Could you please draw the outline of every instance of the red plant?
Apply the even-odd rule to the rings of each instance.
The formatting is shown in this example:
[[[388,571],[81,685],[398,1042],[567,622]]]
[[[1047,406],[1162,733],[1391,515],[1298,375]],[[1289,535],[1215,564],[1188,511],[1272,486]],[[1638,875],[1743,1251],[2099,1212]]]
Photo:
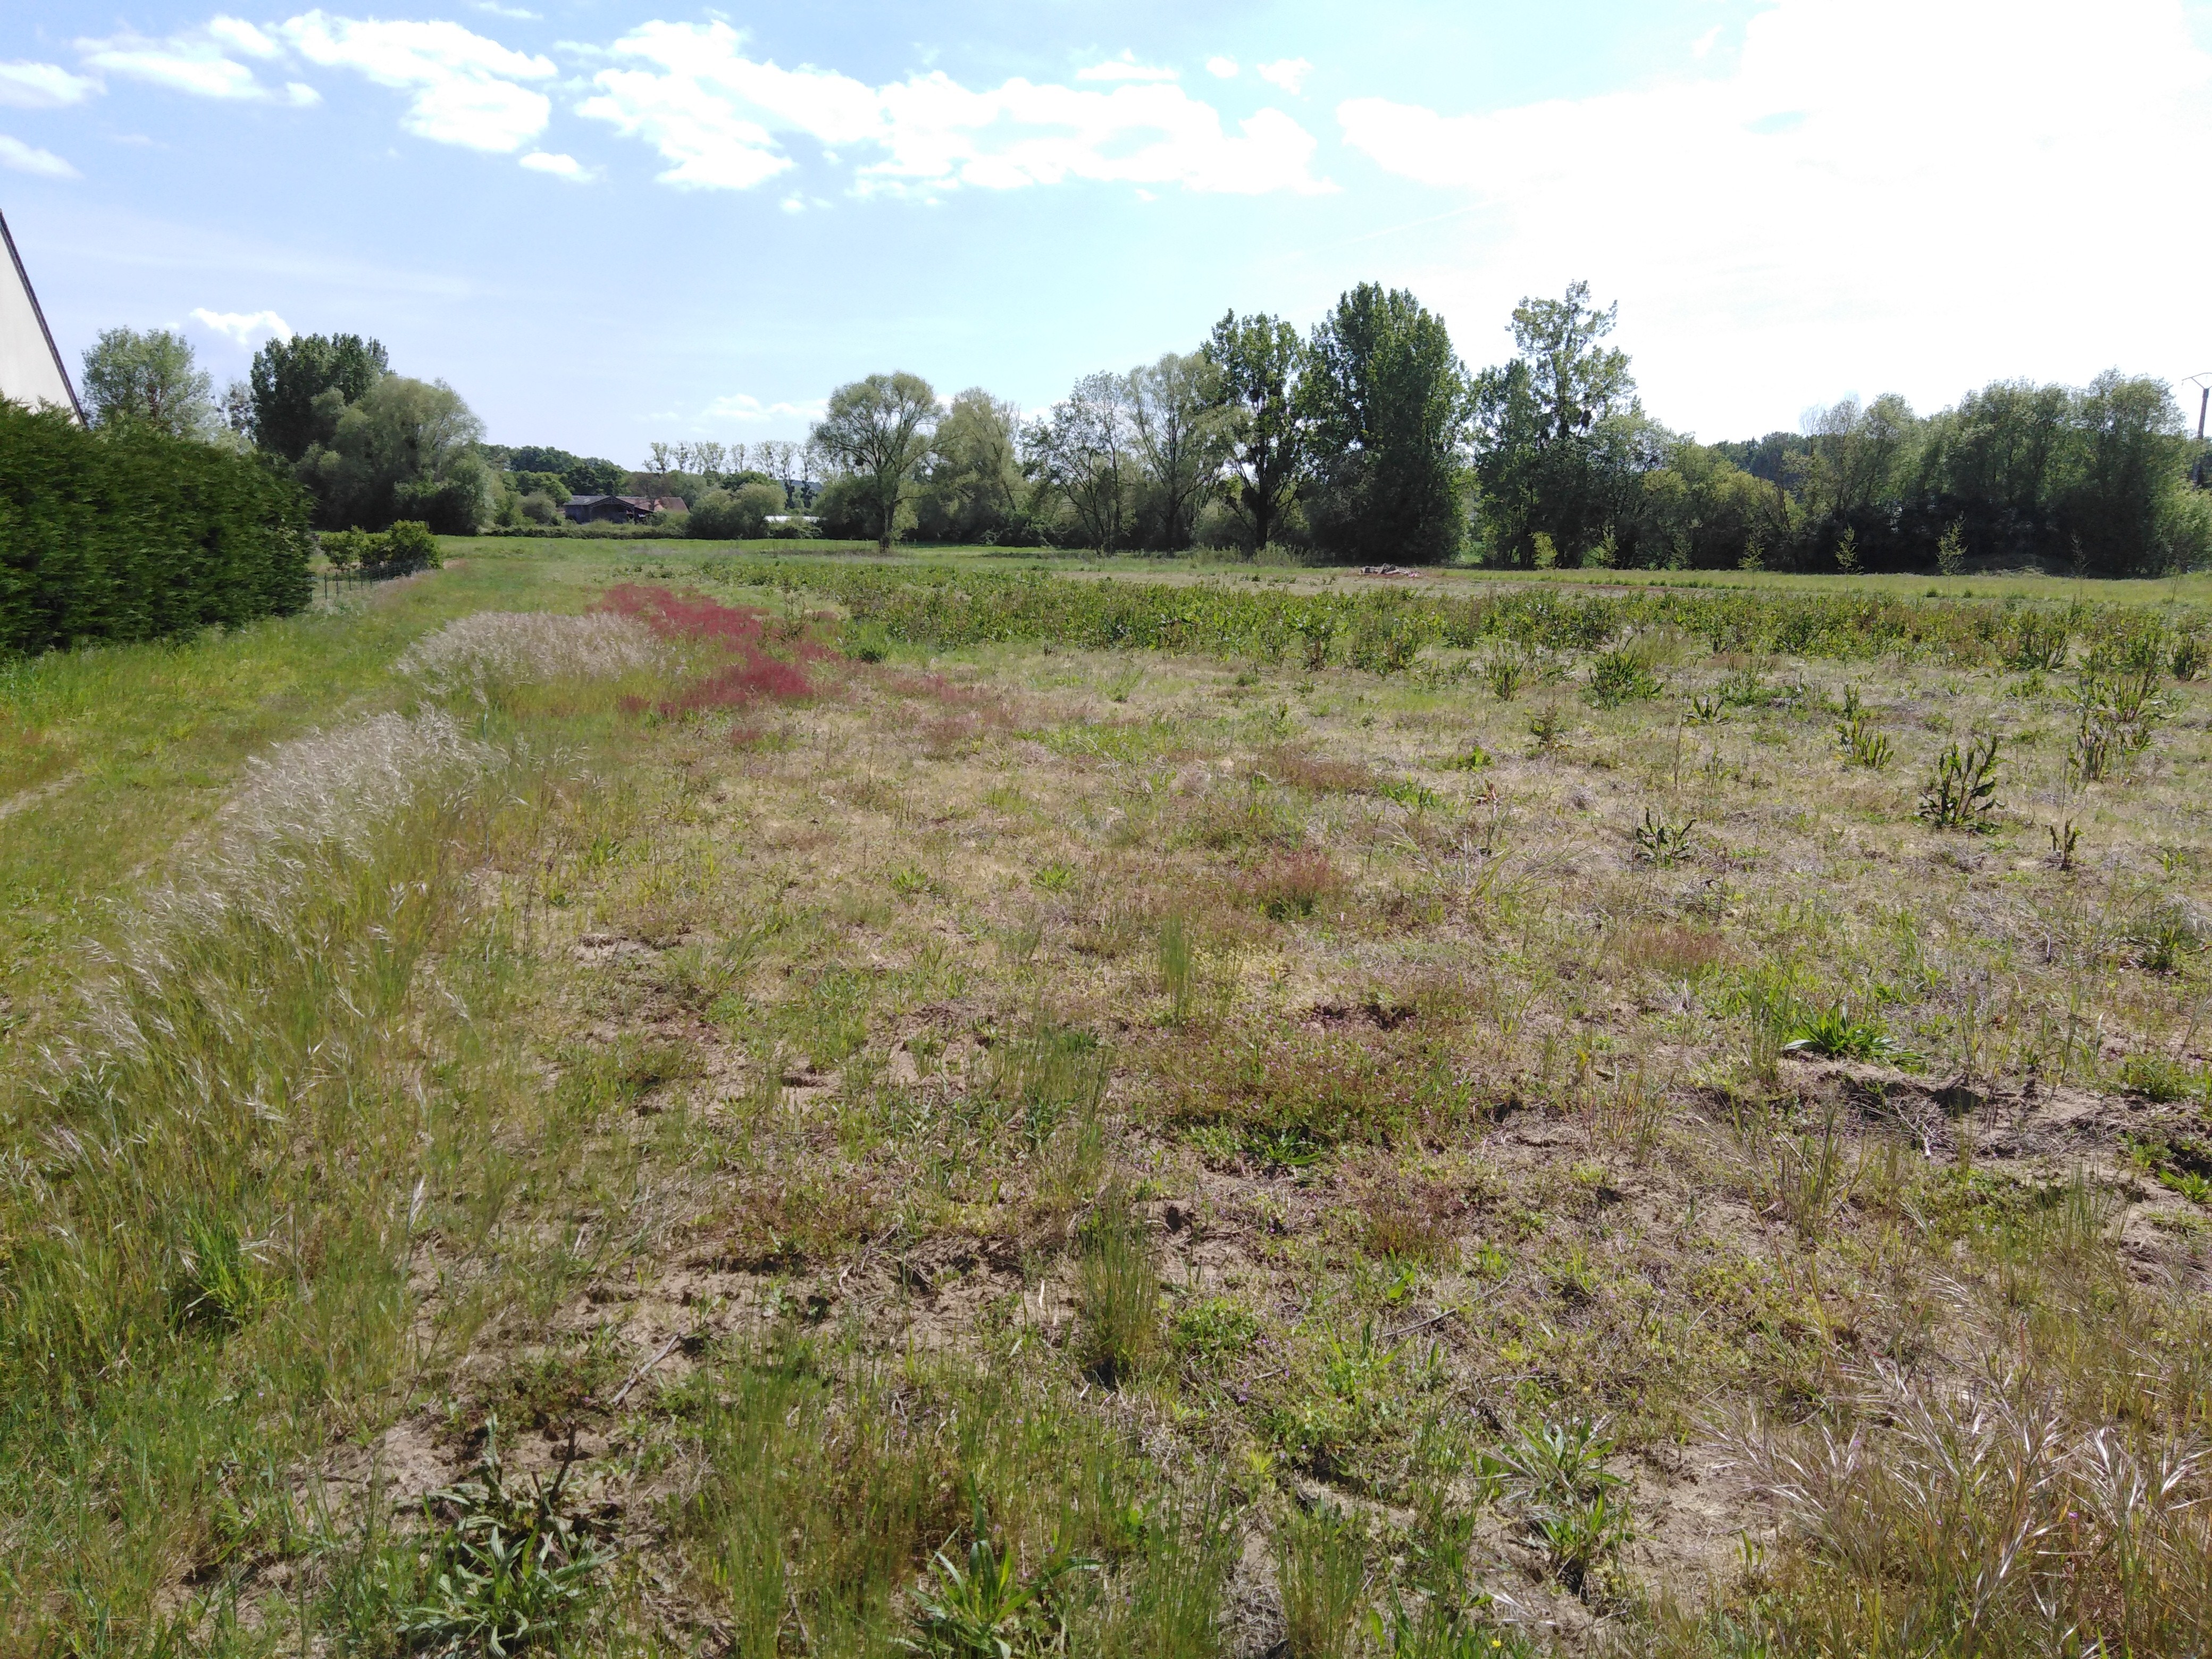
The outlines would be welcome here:
[[[781,642],[782,655],[766,649],[772,617],[757,607],[728,605],[696,594],[680,595],[665,588],[625,584],[609,590],[600,600],[600,609],[639,619],[663,637],[688,639],[724,648],[731,660],[656,707],[663,716],[749,706],[762,701],[790,702],[812,696],[816,690],[799,664],[835,655],[830,648],[800,632]]]

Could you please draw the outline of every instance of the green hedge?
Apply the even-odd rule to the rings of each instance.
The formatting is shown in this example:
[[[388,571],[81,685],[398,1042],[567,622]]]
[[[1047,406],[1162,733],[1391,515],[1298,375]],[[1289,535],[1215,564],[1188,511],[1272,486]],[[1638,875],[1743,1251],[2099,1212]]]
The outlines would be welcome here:
[[[91,641],[149,639],[298,611],[311,597],[307,499],[295,483],[257,459],[144,429],[89,432],[53,410],[36,412],[0,400],[0,654],[38,652]]]

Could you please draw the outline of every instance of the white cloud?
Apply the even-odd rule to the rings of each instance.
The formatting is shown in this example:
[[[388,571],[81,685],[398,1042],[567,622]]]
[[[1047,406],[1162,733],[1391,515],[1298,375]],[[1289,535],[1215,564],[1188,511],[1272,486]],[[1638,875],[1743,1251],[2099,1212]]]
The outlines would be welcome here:
[[[474,9],[488,14],[517,21],[537,21],[541,15],[521,7],[499,3],[499,0],[471,0]]]
[[[716,398],[700,412],[699,422],[757,423],[781,421],[806,423],[819,420],[826,411],[826,401],[817,400],[801,404],[781,401],[764,404],[759,398],[745,394],[732,394]]]
[[[1702,60],[1708,57],[1713,47],[1719,40],[1723,32],[1723,27],[1717,25],[1710,28],[1695,41],[1691,48],[1693,58]]]
[[[1224,56],[1215,56],[1208,58],[1205,66],[1209,73],[1218,78],[1225,79],[1233,78],[1239,73],[1239,66],[1236,59]]]
[[[215,36],[211,29],[189,31],[159,41],[131,34],[76,42],[88,67],[197,96],[223,100],[262,100],[270,95],[249,67],[229,56],[234,43]]]
[[[1295,95],[1302,91],[1304,82],[1314,65],[1303,58],[1279,60],[1257,65],[1255,71],[1262,79]]]
[[[1577,276],[1622,302],[1622,331],[1657,411],[1692,426],[1747,426],[1745,413],[1784,426],[1808,401],[1851,384],[1893,387],[1929,404],[1999,374],[2081,380],[2113,362],[2172,373],[2199,366],[2165,361],[2196,330],[2174,278],[2212,259],[2212,225],[2179,207],[2173,171],[2146,158],[2190,155],[2212,139],[2212,58],[2193,44],[2179,0],[2113,0],[2087,9],[2066,0],[1779,0],[1751,20],[1734,66],[1605,94],[1456,116],[1370,97],[1338,106],[1345,140],[1391,173],[1467,194],[1472,213],[1409,280],[1461,325],[1462,349],[1480,362],[1502,349],[1477,333],[1527,291],[1557,291]]]
[[[0,134],[0,166],[31,175],[72,180],[82,175],[63,158],[47,150],[30,145],[5,134]]]
[[[1119,59],[1109,60],[1079,70],[1075,79],[1085,82],[1155,82],[1176,80],[1178,73],[1171,68],[1141,64],[1136,62],[1132,52],[1125,50]]]
[[[29,61],[0,63],[0,105],[34,108],[63,106],[81,101],[100,88],[94,80],[72,73],[58,65]]]
[[[512,50],[453,23],[365,21],[331,16],[317,10],[289,20],[280,29],[283,39],[303,57],[319,66],[355,69],[375,83],[414,94],[404,125],[421,137],[489,151],[512,152],[544,130],[550,115],[550,101],[544,94],[519,84],[519,81],[550,78],[557,72],[549,58]]]
[[[565,154],[535,151],[520,157],[520,165],[527,169],[544,173],[573,182],[588,182],[593,174],[572,156]]]
[[[645,23],[616,43],[615,53],[634,66],[602,70],[580,112],[652,144],[670,164],[659,178],[678,187],[749,189],[795,166],[781,139],[794,134],[842,152],[857,149],[874,157],[854,168],[859,191],[929,196],[963,185],[1002,190],[1078,179],[1240,193],[1332,189],[1310,171],[1316,141],[1281,111],[1264,109],[1226,133],[1218,112],[1170,82],[1124,82],[1104,91],[1011,80],[996,88],[973,91],[934,71],[878,88],[811,66],[790,70],[744,56],[741,34],[726,24]]]
[[[319,104],[323,100],[320,93],[312,86],[297,81],[286,82],[285,90],[285,100],[295,107],[307,107]]]
[[[283,317],[270,309],[249,313],[218,312],[196,307],[190,315],[204,326],[230,339],[243,348],[257,334],[266,333],[288,342],[294,337],[294,331]]]
[[[252,58],[266,60],[281,58],[283,50],[279,42],[251,22],[218,14],[205,27],[205,35],[219,46]]]

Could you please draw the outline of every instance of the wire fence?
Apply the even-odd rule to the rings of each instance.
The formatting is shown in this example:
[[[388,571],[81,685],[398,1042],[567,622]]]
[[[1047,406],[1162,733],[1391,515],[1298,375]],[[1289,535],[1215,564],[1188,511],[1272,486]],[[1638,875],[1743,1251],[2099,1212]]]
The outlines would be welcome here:
[[[415,574],[429,567],[427,560],[414,557],[326,569],[320,573],[323,599],[327,603],[345,591]]]

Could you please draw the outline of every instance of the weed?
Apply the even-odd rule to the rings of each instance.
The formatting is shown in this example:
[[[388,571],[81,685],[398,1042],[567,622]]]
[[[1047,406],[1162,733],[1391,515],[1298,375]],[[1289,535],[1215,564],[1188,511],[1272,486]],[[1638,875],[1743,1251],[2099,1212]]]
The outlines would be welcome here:
[[[1498,651],[1492,654],[1483,665],[1483,678],[1498,701],[1510,702],[1516,697],[1527,672],[1527,660],[1519,652]]]
[[[469,1478],[431,1494],[424,1506],[434,1529],[429,1591],[423,1601],[402,1613],[397,1629],[409,1646],[440,1654],[479,1653],[503,1656],[558,1644],[562,1632],[592,1597],[605,1559],[565,1504],[564,1492],[574,1462],[574,1445],[550,1486],[533,1478],[527,1493],[519,1491],[502,1469],[495,1422],[487,1425],[485,1449]]]
[[[999,1659],[1065,1651],[1068,1633],[1062,1581],[1074,1572],[1095,1571],[1096,1564],[1055,1550],[1026,1578],[1019,1573],[1016,1550],[989,1535],[987,1519],[979,1501],[964,1565],[956,1565],[940,1549],[933,1558],[934,1584],[916,1595],[915,1634],[900,1645],[933,1659]]]
[[[1838,740],[1850,763],[1876,771],[1885,767],[1893,757],[1893,750],[1887,738],[1876,730],[1860,704],[1855,687],[1846,692],[1842,720],[1837,729]]]
[[[1031,883],[1041,890],[1050,894],[1062,894],[1073,890],[1079,878],[1079,872],[1074,866],[1062,861],[1051,861],[1032,871]]]
[[[2164,1052],[2154,1051],[2130,1054],[2122,1063],[2119,1077],[2124,1087],[2154,1103],[2168,1103],[2195,1098],[2212,1098],[2212,1076],[2203,1068],[2191,1066]]]
[[[1783,1046],[1784,1051],[1807,1053],[1826,1057],[1868,1060],[1895,1057],[1897,1049],[1879,1019],[1855,1015],[1847,1004],[1838,1003],[1804,1017],[1791,1027]]]
[[[1487,769],[1493,763],[1492,757],[1487,750],[1479,742],[1472,742],[1464,750],[1451,758],[1448,764],[1450,769],[1464,771],[1474,771]]]
[[[1200,985],[1194,951],[1182,915],[1171,912],[1161,923],[1158,935],[1157,953],[1161,985],[1170,1001],[1171,1023],[1179,1026],[1188,1023],[1196,1005]]]
[[[1614,1555],[1632,1536],[1632,1518],[1626,1500],[1619,1495],[1626,1481],[1604,1467],[1615,1448],[1602,1423],[1583,1419],[1567,1424],[1547,1422],[1522,1428],[1503,1447],[1480,1461],[1483,1475],[1519,1509],[1534,1540],[1542,1543],[1555,1573],[1571,1592],[1583,1593],[1591,1570]]]
[[[1249,1350],[1261,1332],[1261,1321],[1249,1308],[1230,1297],[1216,1296],[1191,1304],[1178,1310],[1170,1326],[1170,1344],[1173,1351],[1194,1366],[1207,1370]]]
[[[2175,973],[2189,960],[2206,950],[2205,929],[2194,913],[2184,902],[2166,902],[2151,905],[2127,924],[2121,938],[2134,951],[2136,964],[2147,971],[2163,974]]]
[[[1650,807],[1645,808],[1643,823],[1632,833],[1638,858],[1658,867],[1665,867],[1693,857],[1692,836],[1697,821],[1687,818],[1677,823],[1656,817]]]
[[[1548,702],[1528,717],[1527,728],[1534,741],[1534,752],[1540,756],[1551,755],[1559,747],[1566,729],[1563,715],[1556,703]]]
[[[1691,696],[1688,720],[1691,725],[1709,726],[1717,723],[1723,715],[1723,705],[1722,699],[1716,694],[1700,694]]]
[[[1238,890],[1243,898],[1273,920],[1286,921],[1311,917],[1323,902],[1343,892],[1346,883],[1325,853],[1309,851],[1279,856],[1239,878]]]
[[[1650,698],[1658,695],[1660,685],[1642,656],[1628,647],[1603,653],[1593,663],[1588,687],[1589,698],[1599,708],[1617,708],[1626,702]]]
[[[1921,796],[1918,816],[1939,828],[1984,832],[1994,827],[1999,741],[1994,734],[1987,734],[1962,747],[1954,743],[1938,758]]]

